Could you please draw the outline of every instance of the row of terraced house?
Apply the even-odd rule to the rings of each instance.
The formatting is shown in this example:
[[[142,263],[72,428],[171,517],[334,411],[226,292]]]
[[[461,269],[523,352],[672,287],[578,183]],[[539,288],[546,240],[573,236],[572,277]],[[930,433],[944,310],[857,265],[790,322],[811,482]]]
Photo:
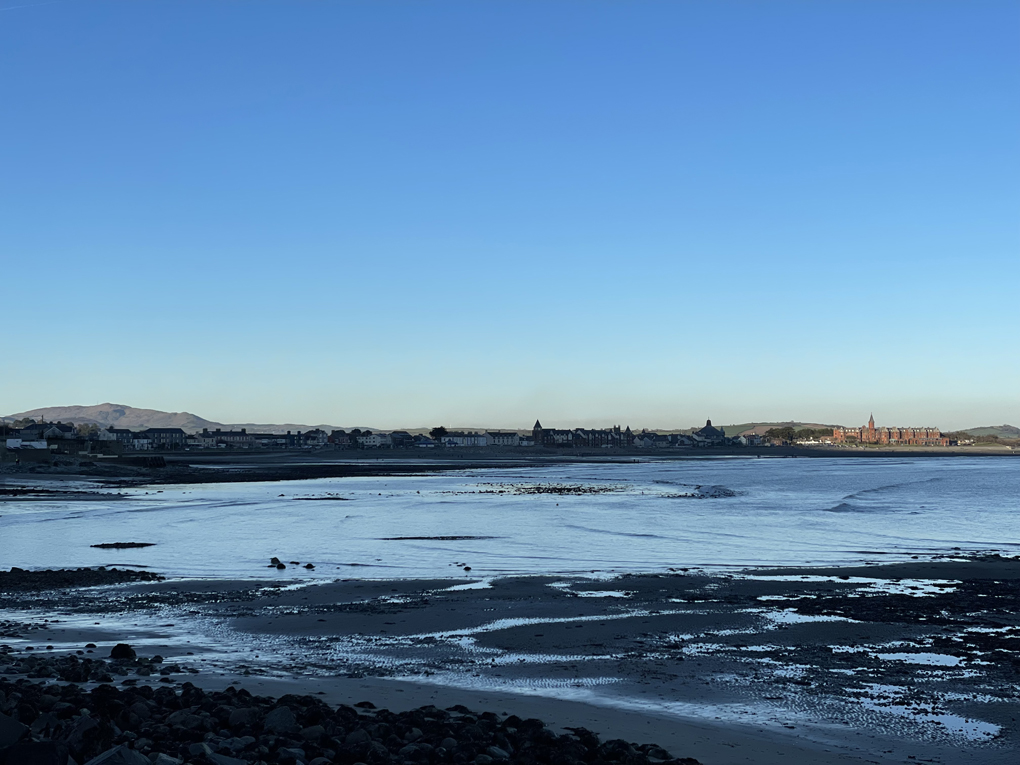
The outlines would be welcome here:
[[[706,426],[691,433],[662,434],[648,431],[634,432],[628,427],[615,426],[603,429],[577,428],[568,429],[546,428],[538,420],[530,431],[447,431],[438,427],[429,435],[397,431],[388,432],[353,429],[349,431],[314,429],[281,433],[249,432],[245,427],[237,430],[213,429],[190,434],[179,428],[147,428],[139,430],[111,427],[100,429],[90,426],[80,428],[64,423],[34,423],[18,429],[6,427],[6,445],[8,449],[42,449],[69,454],[200,450],[315,449],[506,448],[583,449],[644,448],[655,449],[708,447],[728,445],[759,446],[762,438],[751,435],[733,439],[707,421]]]

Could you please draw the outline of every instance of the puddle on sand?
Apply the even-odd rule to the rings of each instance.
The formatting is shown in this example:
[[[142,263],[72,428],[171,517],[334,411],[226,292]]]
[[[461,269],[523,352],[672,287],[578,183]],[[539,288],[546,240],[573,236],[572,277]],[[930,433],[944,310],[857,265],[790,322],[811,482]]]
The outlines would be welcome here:
[[[946,733],[964,738],[970,741],[987,741],[997,736],[1001,731],[1001,727],[994,724],[937,710],[934,706],[910,701],[907,697],[908,689],[903,687],[870,683],[859,689],[848,689],[848,693],[856,695],[860,704],[867,709],[885,714],[889,714],[938,726]]]
[[[799,624],[819,622],[833,622],[858,623],[857,620],[835,615],[810,615],[802,614],[793,609],[786,609],[778,611],[770,611],[762,612],[767,620],[776,624]]]
[[[960,581],[954,580],[903,579],[898,580],[850,576],[844,577],[813,575],[740,575],[741,579],[770,582],[793,582],[809,584],[822,583],[829,583],[851,585],[865,585],[864,594],[900,594],[918,597],[927,597],[954,592]],[[775,596],[760,596],[758,600],[779,599]]]
[[[634,591],[614,590],[575,590],[571,588],[579,582],[567,581],[558,581],[547,584],[551,588],[583,598],[626,598],[633,597]]]
[[[491,589],[493,586],[494,577],[489,577],[480,580],[451,586],[437,590],[435,592],[450,592],[474,590]]]
[[[906,663],[936,666],[944,666],[948,667],[959,666],[963,660],[959,657],[943,654],[922,652],[916,653],[907,653],[878,653],[874,654],[876,657],[885,661],[897,661]]]

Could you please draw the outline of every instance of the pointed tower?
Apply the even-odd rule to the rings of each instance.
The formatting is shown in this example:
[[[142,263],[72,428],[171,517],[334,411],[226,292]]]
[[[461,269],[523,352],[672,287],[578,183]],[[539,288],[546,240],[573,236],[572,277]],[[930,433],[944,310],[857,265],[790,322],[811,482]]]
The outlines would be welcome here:
[[[537,420],[533,428],[533,434],[534,444],[537,448],[543,446],[543,428],[539,420]]]

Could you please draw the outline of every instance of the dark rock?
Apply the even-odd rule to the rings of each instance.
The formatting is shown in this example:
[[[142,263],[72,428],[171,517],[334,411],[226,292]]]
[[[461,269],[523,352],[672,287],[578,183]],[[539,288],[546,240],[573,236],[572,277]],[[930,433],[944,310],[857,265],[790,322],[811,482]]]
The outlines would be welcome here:
[[[404,741],[411,743],[417,741],[423,737],[423,733],[418,727],[414,727],[404,735]]]
[[[282,570],[286,569],[286,565],[281,562],[281,563],[276,564],[276,567],[278,570]]]
[[[93,569],[84,568],[80,569],[28,571],[14,567],[10,572],[0,572],[0,591],[6,592],[19,591],[34,591],[115,584],[134,581],[161,581],[164,577],[154,573],[142,571],[107,569],[100,567]]]
[[[32,732],[36,734],[44,734],[55,728],[59,725],[60,721],[56,716],[48,712],[41,713],[32,723],[31,728]]]
[[[75,761],[69,758],[69,750],[65,745],[54,741],[43,741],[41,742],[21,742],[4,750],[0,751],[0,765],[69,765]]]
[[[148,758],[140,753],[130,749],[123,745],[121,745],[108,750],[88,761],[85,765],[150,765]]]
[[[259,719],[261,713],[259,709],[252,707],[234,709],[230,714],[228,720],[229,727],[236,728],[253,727]]]
[[[169,715],[166,719],[166,724],[172,726],[193,730],[202,727],[203,721],[201,717],[197,715],[189,708],[187,709],[179,710]]]
[[[621,739],[614,739],[606,742],[598,747],[598,753],[600,757],[612,760],[617,760],[631,758],[637,755],[635,749],[627,742]]]
[[[217,753],[212,753],[207,755],[206,754],[206,759],[214,765],[248,765],[248,763],[244,760],[230,756]]]
[[[500,716],[488,711],[477,715],[461,705],[446,712],[430,706],[398,713],[377,709],[368,702],[332,708],[313,696],[285,695],[276,700],[251,695],[244,690],[207,691],[185,682],[178,693],[167,687],[138,686],[127,689],[104,684],[89,691],[74,685],[46,685],[22,679],[15,683],[0,677],[0,707],[10,714],[0,716],[0,728],[12,743],[0,753],[0,765],[71,765],[74,761],[100,765],[182,765],[181,756],[191,765],[316,765],[369,763],[373,765],[457,764],[494,765],[511,762],[529,765],[699,765],[694,759],[671,759],[665,750],[653,744],[632,744],[619,739],[601,742],[596,734],[583,728],[571,728],[571,735],[558,735],[539,720]],[[59,666],[62,677],[67,667],[88,665],[86,676],[106,663],[67,656],[59,659],[31,656],[17,659],[33,666]],[[35,738],[53,736],[56,741],[29,740],[34,729]],[[21,721],[33,723],[30,730]]]
[[[355,746],[359,744],[366,744],[372,742],[372,737],[367,730],[359,728],[353,731],[346,736],[344,742],[345,746]]]
[[[280,706],[268,713],[263,722],[264,729],[268,732],[283,735],[295,733],[299,730],[294,713],[288,706]]]
[[[0,749],[10,746],[18,742],[29,730],[27,726],[7,715],[0,713]]]
[[[371,761],[379,761],[386,762],[390,756],[387,747],[379,741],[373,741],[368,748],[368,756]]]
[[[300,732],[300,737],[305,740],[311,742],[319,742],[325,735],[325,730],[323,726],[319,725],[315,725],[304,728]]]
[[[129,644],[121,643],[114,646],[110,654],[110,659],[123,660],[132,660],[136,658],[136,652]]]
[[[68,727],[64,730],[58,738],[69,746],[75,756],[81,755],[99,741],[103,732],[98,721],[90,716],[80,716],[72,721]]]

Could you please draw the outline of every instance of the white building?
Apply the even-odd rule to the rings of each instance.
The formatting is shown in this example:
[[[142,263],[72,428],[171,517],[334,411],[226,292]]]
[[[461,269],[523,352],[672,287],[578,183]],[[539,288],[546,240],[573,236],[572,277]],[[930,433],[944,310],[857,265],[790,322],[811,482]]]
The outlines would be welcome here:
[[[473,432],[449,432],[443,439],[445,446],[476,447],[485,447],[491,444],[488,434]]]
[[[361,448],[389,448],[393,445],[389,434],[381,433],[375,433],[373,434],[365,434],[357,436],[358,444]]]
[[[492,446],[504,446],[515,447],[520,446],[520,435],[516,432],[510,432],[488,431],[486,434]]]

